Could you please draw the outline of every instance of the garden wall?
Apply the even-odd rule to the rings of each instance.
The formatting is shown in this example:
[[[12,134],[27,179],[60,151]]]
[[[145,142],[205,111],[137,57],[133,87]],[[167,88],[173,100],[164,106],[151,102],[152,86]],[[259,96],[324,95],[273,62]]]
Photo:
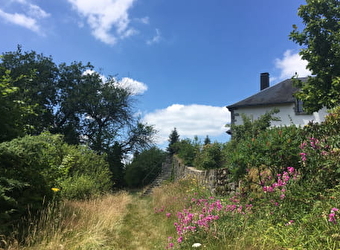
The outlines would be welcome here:
[[[199,184],[204,186],[208,189],[215,195],[229,195],[235,192],[238,186],[235,182],[232,181],[228,169],[220,169],[202,170],[198,170],[192,167],[186,166],[182,163],[180,159],[174,156],[172,160],[173,174],[175,181],[184,178],[194,178],[198,180]]]

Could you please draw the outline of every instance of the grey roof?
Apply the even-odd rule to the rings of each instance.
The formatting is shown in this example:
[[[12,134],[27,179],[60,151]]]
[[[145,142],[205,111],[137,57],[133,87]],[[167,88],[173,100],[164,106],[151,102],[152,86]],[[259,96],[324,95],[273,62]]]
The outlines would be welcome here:
[[[243,107],[255,106],[264,105],[274,105],[288,103],[294,103],[296,99],[293,94],[298,91],[297,87],[293,86],[293,79],[288,79],[265,89],[256,94],[238,102],[228,106],[227,107],[229,110],[238,108]],[[305,82],[308,78],[299,78],[299,80]]]

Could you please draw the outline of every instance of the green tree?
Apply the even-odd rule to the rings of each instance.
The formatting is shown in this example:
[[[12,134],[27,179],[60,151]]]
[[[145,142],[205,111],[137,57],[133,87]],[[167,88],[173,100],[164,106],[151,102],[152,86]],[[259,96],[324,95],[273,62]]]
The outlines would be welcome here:
[[[49,131],[54,134],[63,134],[66,142],[72,144],[86,144],[91,148],[101,154],[116,151],[111,149],[116,143],[120,144],[122,154],[126,154],[152,146],[153,137],[156,132],[152,126],[142,123],[139,118],[134,115],[134,95],[130,90],[120,86],[114,77],[102,78],[100,74],[94,71],[94,66],[89,63],[74,62],[69,65],[63,63],[58,66],[53,62],[52,57],[46,57],[33,51],[24,53],[19,45],[17,51],[4,53],[1,59],[0,68],[0,76],[5,77],[7,73],[13,79],[18,79],[13,83],[16,90],[13,97],[34,107],[35,115],[30,115],[24,122],[33,128],[27,133],[33,135],[38,134],[44,131]],[[18,78],[23,75],[28,75],[30,79]]]
[[[161,171],[162,164],[165,160],[166,156],[165,152],[155,147],[153,147],[147,150],[146,150],[135,156],[131,164],[128,165],[126,170],[125,179],[129,187],[140,187],[148,184],[156,178]]]
[[[190,166],[194,166],[194,161],[197,155],[200,151],[200,149],[201,145],[199,144],[198,140],[191,140],[187,138],[185,139],[183,139],[173,145],[174,147],[175,148],[176,148],[178,156],[183,160],[184,164]]]
[[[200,152],[198,152],[196,156],[194,161],[194,165],[196,168],[203,169],[214,169],[219,168],[223,166],[222,147],[223,146],[219,143],[216,142],[211,144],[212,143],[206,144],[204,145]]]
[[[30,115],[25,117],[25,124],[30,124],[30,130],[26,131],[33,135],[37,135],[43,131],[49,130],[53,123],[54,117],[53,113],[57,104],[57,99],[58,87],[57,83],[58,75],[58,68],[53,61],[51,57],[46,57],[33,51],[24,53],[19,45],[16,51],[3,53],[1,57],[0,70],[0,76],[5,76],[8,71],[10,77],[15,80],[12,85],[18,89],[13,97],[17,100],[24,101],[28,105],[32,107],[34,112]]]
[[[23,79],[26,76],[21,76],[14,80],[11,78],[9,70],[3,70],[4,74],[0,78],[0,136],[0,142],[8,141],[15,138],[19,136],[23,136],[29,127],[26,123],[26,118],[32,114],[33,114],[33,110],[32,106],[26,104],[24,100],[18,99],[16,94],[20,91],[18,87],[15,87],[15,82]]]
[[[174,128],[170,134],[169,137],[168,142],[169,140],[168,148],[167,146],[167,151],[170,155],[171,156],[175,154],[176,152],[177,154],[177,150],[175,146],[178,141],[179,143],[179,139],[180,137],[178,133],[176,128]]]
[[[211,141],[208,135],[207,135],[204,141],[204,145],[212,144],[211,143]]]
[[[308,82],[296,81],[301,90],[295,95],[304,102],[304,109],[308,112],[312,112],[317,111],[323,107],[331,108],[340,105],[340,15],[340,2],[337,0],[306,0],[306,4],[300,6],[298,14],[302,19],[305,26],[303,30],[299,32],[297,26],[293,25],[294,30],[290,34],[290,39],[302,46],[300,53],[301,57],[308,62],[307,68],[312,72],[313,77],[308,77]]]

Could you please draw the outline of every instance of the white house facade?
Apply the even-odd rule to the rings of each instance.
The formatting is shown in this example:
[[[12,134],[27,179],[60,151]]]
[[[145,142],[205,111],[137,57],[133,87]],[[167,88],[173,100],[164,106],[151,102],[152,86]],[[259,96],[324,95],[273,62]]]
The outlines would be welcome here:
[[[261,76],[260,87],[261,91],[256,94],[227,107],[231,113],[231,124],[240,125],[243,123],[241,114],[244,114],[254,120],[258,119],[258,118],[274,108],[278,108],[280,111],[275,116],[280,118],[280,121],[273,121],[271,126],[278,126],[293,125],[302,126],[306,125],[310,122],[323,122],[327,111],[325,108],[311,114],[307,114],[303,111],[302,102],[298,100],[294,97],[294,93],[298,91],[298,88],[293,85],[292,79],[288,79],[284,81],[269,87],[269,73],[262,73]],[[301,78],[300,81],[306,81],[308,78]]]

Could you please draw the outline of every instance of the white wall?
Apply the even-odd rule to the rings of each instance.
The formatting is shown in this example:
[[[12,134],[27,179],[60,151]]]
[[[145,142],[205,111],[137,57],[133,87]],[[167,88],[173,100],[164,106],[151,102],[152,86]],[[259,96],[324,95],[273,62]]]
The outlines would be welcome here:
[[[295,105],[293,103],[291,104],[280,105],[274,106],[281,111],[273,116],[280,117],[281,121],[276,122],[272,122],[272,126],[276,126],[291,125],[293,124],[302,126],[307,124],[311,121],[315,122],[319,122],[324,121],[324,118],[327,113],[325,108],[319,111],[320,112],[315,112],[311,115],[296,115],[294,109]],[[255,107],[239,108],[234,110],[234,114],[240,114],[235,116],[235,124],[240,125],[243,123],[241,113],[243,113],[250,117],[254,120],[258,119],[260,116],[273,109],[273,106],[263,106],[259,107]]]

